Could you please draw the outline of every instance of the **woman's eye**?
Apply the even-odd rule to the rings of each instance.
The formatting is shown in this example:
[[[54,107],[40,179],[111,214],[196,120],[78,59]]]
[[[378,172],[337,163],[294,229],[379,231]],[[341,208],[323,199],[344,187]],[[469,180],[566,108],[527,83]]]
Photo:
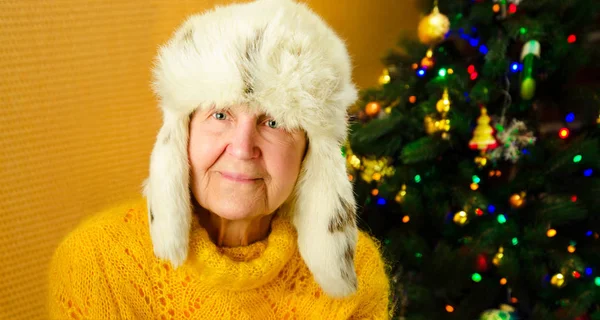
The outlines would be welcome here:
[[[270,128],[277,128],[278,126],[277,122],[274,120],[269,120],[268,119],[267,124]]]
[[[225,120],[226,116],[225,113],[219,112],[217,112],[213,114],[213,117],[218,120]]]

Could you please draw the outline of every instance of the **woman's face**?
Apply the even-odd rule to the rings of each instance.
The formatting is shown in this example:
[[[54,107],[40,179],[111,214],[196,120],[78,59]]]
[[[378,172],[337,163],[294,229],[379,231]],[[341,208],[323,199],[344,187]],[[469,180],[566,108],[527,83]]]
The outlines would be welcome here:
[[[191,119],[188,152],[191,169],[191,187],[193,195],[202,207],[225,219],[238,220],[271,214],[288,199],[297,180],[307,142],[304,132],[300,130],[290,132],[279,128],[277,123],[265,115],[252,113],[242,106],[234,106],[228,110],[217,112],[213,110],[196,112]]]

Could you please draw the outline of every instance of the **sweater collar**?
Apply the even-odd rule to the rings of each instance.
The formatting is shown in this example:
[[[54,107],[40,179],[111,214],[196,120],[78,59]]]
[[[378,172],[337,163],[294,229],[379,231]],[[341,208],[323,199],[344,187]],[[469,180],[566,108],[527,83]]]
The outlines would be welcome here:
[[[190,242],[190,264],[197,270],[202,281],[209,284],[234,290],[244,290],[253,289],[264,285],[275,278],[291,258],[297,248],[296,239],[296,232],[288,217],[280,217],[277,213],[273,218],[271,224],[271,232],[266,239],[246,246],[231,248],[224,248],[218,247],[211,241],[207,231],[199,223],[197,217],[193,215]]]

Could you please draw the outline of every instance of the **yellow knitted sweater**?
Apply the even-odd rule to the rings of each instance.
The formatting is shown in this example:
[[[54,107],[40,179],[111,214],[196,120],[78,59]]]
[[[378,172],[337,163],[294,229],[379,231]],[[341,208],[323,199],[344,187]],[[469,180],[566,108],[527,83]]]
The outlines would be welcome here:
[[[330,299],[318,286],[297,250],[295,229],[288,219],[279,216],[273,219],[271,232],[267,239],[244,247],[220,248],[215,245],[194,216],[190,238],[190,249],[188,259],[184,265],[174,270],[169,263],[154,256],[149,232],[145,199],[140,199],[100,213],[88,219],[66,237],[54,253],[49,272],[49,311],[51,319],[273,319],[389,319],[388,302],[389,286],[384,265],[377,243],[365,233],[360,233],[355,258],[359,289],[354,295],[341,299]]]

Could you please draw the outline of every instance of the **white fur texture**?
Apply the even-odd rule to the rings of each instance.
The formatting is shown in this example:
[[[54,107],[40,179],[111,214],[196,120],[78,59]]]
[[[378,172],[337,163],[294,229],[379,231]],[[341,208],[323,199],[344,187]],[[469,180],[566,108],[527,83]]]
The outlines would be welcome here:
[[[149,177],[144,183],[144,192],[154,219],[150,226],[155,255],[170,261],[176,267],[182,264],[187,256],[191,212],[189,186],[189,166],[187,154],[189,115],[197,109],[215,108],[220,109],[239,104],[247,105],[257,111],[269,114],[286,128],[301,128],[308,133],[309,147],[293,197],[292,217],[298,233],[299,250],[315,279],[327,294],[337,297],[347,296],[356,290],[356,278],[353,262],[348,264],[349,248],[353,253],[356,243],[355,204],[352,187],[347,177],[345,163],[340,150],[347,134],[346,110],[357,98],[357,91],[351,79],[351,62],[344,43],[322,20],[303,4],[288,0],[260,0],[252,2],[219,7],[206,13],[189,17],[165,45],[161,46],[153,70],[153,87],[164,115],[164,121],[151,156]],[[330,231],[332,221],[337,222],[335,231]]]

